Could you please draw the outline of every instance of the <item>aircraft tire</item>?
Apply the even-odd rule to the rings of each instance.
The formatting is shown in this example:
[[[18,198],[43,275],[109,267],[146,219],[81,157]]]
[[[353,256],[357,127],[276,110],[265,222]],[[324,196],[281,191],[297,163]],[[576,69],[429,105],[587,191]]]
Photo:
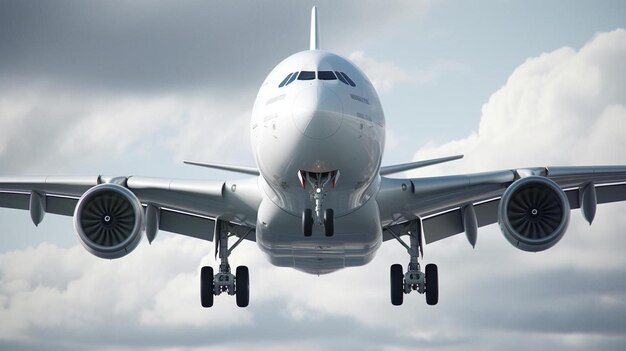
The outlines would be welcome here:
[[[334,213],[333,209],[326,209],[324,213],[324,220],[325,234],[328,238],[334,235]]]
[[[313,221],[312,210],[310,209],[304,209],[302,215],[302,230],[305,237],[309,237],[312,235],[313,225]]]
[[[400,306],[403,302],[404,290],[404,275],[402,266],[399,264],[395,264],[391,266],[390,272],[391,298],[391,303],[396,306]]]
[[[201,270],[200,285],[201,303],[203,307],[208,308],[213,306],[214,298],[214,282],[213,280],[214,276],[213,272],[213,268],[209,266],[204,266]]]
[[[236,270],[236,302],[238,307],[247,307],[249,303],[249,271],[247,266],[239,266]]]
[[[428,264],[425,269],[426,289],[426,300],[428,305],[436,305],[438,302],[438,270],[436,264]]]

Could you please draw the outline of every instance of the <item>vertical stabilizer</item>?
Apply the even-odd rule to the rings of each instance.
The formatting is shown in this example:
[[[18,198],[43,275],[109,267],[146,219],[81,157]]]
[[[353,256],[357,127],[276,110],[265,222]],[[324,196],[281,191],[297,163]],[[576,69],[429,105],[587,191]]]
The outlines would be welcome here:
[[[310,50],[318,50],[319,48],[319,40],[317,12],[317,8],[315,6],[312,8],[311,17],[310,39]]]

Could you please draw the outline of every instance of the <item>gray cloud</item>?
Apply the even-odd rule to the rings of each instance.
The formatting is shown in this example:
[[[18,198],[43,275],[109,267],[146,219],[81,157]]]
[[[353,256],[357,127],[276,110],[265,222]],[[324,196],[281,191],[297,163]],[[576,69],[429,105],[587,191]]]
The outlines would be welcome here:
[[[44,2],[3,1],[0,5],[0,161],[2,174],[87,172],[100,173],[114,168],[121,154],[134,158],[131,164],[139,165],[141,160],[159,158],[172,162],[187,158],[219,162],[252,164],[247,126],[250,110],[257,90],[267,73],[286,55],[308,48],[309,14],[313,2],[256,2],[138,1],[130,4],[124,1],[74,1]],[[374,2],[341,2],[323,1],[316,4],[320,7],[322,46],[329,48],[341,48],[347,52],[361,44],[389,21],[427,8],[427,2],[398,2],[391,6]],[[357,25],[366,21],[368,26]]]
[[[423,10],[427,6],[424,1],[387,3],[347,1],[265,2],[182,1],[170,2],[137,1],[130,4],[124,1],[73,1],[43,2],[3,1],[0,7],[0,80],[50,80],[77,87],[95,89],[145,91],[165,91],[211,87],[216,90],[245,90],[258,87],[271,68],[287,55],[308,48],[309,14],[312,3],[320,7],[323,48],[342,48],[347,52],[363,44],[377,29],[400,16]]]

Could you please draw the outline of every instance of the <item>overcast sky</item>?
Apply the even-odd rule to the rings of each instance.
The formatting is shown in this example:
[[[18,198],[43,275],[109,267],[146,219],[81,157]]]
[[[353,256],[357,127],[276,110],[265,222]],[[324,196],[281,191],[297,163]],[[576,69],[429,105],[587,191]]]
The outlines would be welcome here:
[[[463,160],[415,172],[409,176],[486,171],[513,167],[558,165],[626,164],[626,3],[622,1],[400,1],[379,3],[372,1],[248,1],[244,2],[206,1],[0,1],[0,175],[97,174],[227,179],[238,175],[181,165],[183,159],[253,165],[248,129],[252,103],[263,79],[281,59],[308,47],[310,6],[318,5],[322,48],[348,57],[366,72],[378,89],[388,122],[385,164],[463,153]],[[495,226],[481,228],[476,249],[471,249],[462,235],[425,247],[426,261],[440,265],[440,304],[432,308],[417,294],[406,295],[403,307],[392,307],[389,301],[389,265],[409,262],[404,249],[394,241],[385,243],[372,264],[319,277],[269,265],[254,243],[243,243],[231,257],[232,265],[249,265],[251,273],[251,301],[249,309],[236,308],[234,298],[218,296],[213,310],[199,307],[199,270],[202,265],[215,265],[212,243],[161,233],[151,246],[144,240],[136,251],[120,260],[106,261],[90,255],[77,243],[70,218],[47,215],[40,227],[32,226],[27,212],[1,209],[0,218],[0,349],[116,349],[270,349],[413,350],[417,348],[444,350],[624,350],[626,346],[626,204],[601,205],[592,227],[582,220],[579,210],[573,211],[569,232],[548,252],[529,254],[512,248]]]

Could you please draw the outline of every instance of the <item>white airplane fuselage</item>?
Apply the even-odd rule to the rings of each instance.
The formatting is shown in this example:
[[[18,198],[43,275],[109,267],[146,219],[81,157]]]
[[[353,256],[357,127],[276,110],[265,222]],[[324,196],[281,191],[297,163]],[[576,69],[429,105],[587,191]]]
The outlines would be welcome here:
[[[294,54],[277,65],[265,80],[257,95],[252,114],[251,139],[254,155],[261,174],[259,182],[263,198],[257,214],[256,233],[257,244],[274,265],[290,267],[313,274],[324,274],[346,267],[363,265],[372,260],[382,241],[380,215],[375,197],[380,183],[379,173],[385,138],[385,121],[379,98],[372,84],[362,72],[346,59],[326,51],[310,50]],[[312,237],[304,237],[302,229],[302,213],[307,208],[314,208],[313,188],[301,175],[308,174],[335,174],[335,178],[324,187],[323,207],[334,210],[334,236],[324,236],[324,227],[319,223],[314,226]],[[315,79],[303,80],[304,74],[279,88],[287,76],[295,72],[315,72]],[[341,73],[345,73],[349,79],[331,79]]]

